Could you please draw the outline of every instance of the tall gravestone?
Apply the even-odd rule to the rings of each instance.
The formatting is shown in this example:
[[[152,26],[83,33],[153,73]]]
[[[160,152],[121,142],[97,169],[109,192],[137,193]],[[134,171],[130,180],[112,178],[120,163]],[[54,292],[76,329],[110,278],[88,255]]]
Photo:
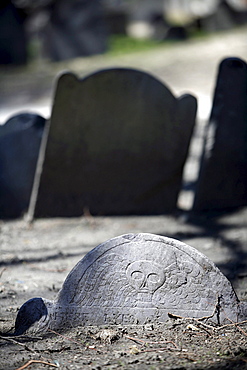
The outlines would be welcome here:
[[[21,216],[28,209],[36,168],[41,141],[45,124],[45,119],[38,115],[31,113],[21,113],[12,117],[2,126],[0,126],[0,218],[16,218]]]
[[[247,64],[243,61],[237,58],[229,58],[222,61],[219,67],[218,77],[215,90],[212,110],[205,137],[204,149],[202,157],[199,176],[195,194],[194,207],[194,211],[223,210],[247,205],[247,92]]]
[[[195,120],[196,108],[196,99],[189,95],[176,99],[165,85],[147,73],[130,69],[110,69],[100,71],[80,80],[70,73],[63,74],[58,81],[46,145],[40,157],[43,164],[38,171],[31,204],[29,210],[29,217],[81,216],[87,211],[94,215],[159,214],[175,211],[177,198],[181,186],[183,166],[186,158]]]
[[[49,301],[43,298],[33,298],[23,304],[18,313],[15,325],[15,334],[20,335],[29,330],[40,332],[44,332],[49,328],[55,330],[62,330],[79,325],[139,324],[164,322],[168,320],[170,314],[186,317],[201,318],[219,324],[236,322],[247,318],[247,304],[239,301],[229,281],[209,259],[195,249],[177,240],[150,234],[127,234],[110,240],[98,246],[88,253],[72,270],[66,279],[55,301]]]

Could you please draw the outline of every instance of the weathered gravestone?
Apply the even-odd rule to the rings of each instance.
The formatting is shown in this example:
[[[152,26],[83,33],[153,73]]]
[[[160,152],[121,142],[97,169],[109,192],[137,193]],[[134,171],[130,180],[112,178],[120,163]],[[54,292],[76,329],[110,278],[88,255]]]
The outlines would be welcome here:
[[[27,211],[30,199],[36,167],[40,145],[45,123],[45,119],[39,115],[28,113],[22,113],[12,117],[2,126],[0,126],[0,218],[16,218],[21,216],[25,210]]]
[[[43,33],[44,47],[46,54],[54,60],[57,61],[96,54],[104,53],[107,48],[107,27],[104,15],[104,6],[101,0],[53,0],[50,10],[50,14],[49,19]]]
[[[227,58],[220,63],[212,110],[205,138],[204,151],[202,156],[200,172],[195,194],[194,206],[193,207],[195,211],[222,210],[229,208],[243,206],[247,204],[247,93],[247,66],[245,62],[237,58]]]
[[[203,318],[219,324],[231,321],[237,322],[247,317],[247,305],[239,301],[229,281],[209,259],[195,249],[179,241],[165,237],[149,234],[127,234],[110,240],[98,246],[91,251],[75,266],[66,279],[56,300],[52,302],[42,298],[34,298],[26,302],[20,309],[17,316],[15,326],[15,334],[19,335],[28,330],[44,332],[49,328],[55,330],[60,330],[79,325],[138,324],[165,322],[169,319],[168,313],[186,317]]]
[[[95,215],[157,214],[175,211],[177,198],[181,185],[183,168],[195,121],[196,107],[196,99],[189,95],[176,99],[165,85],[147,73],[129,69],[111,69],[99,71],[79,81],[72,73],[63,74],[59,79],[55,96],[48,138],[45,152],[40,155],[44,157],[40,180],[38,175],[29,211],[30,218],[35,217],[81,216],[86,210]]]
[[[12,64],[19,65],[26,64],[28,59],[27,46],[27,38],[25,33],[24,16],[22,16],[20,10],[15,6],[13,1],[9,0],[0,1],[0,64]]]

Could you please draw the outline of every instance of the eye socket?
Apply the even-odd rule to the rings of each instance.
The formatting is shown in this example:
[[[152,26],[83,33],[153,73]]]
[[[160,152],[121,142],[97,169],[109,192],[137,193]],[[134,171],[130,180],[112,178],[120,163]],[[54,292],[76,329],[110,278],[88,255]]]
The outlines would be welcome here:
[[[135,271],[131,273],[131,278],[135,280],[143,280],[144,275],[143,272],[139,271]]]
[[[160,280],[160,278],[158,274],[154,273],[150,273],[148,276],[148,280],[152,283],[158,283]]]

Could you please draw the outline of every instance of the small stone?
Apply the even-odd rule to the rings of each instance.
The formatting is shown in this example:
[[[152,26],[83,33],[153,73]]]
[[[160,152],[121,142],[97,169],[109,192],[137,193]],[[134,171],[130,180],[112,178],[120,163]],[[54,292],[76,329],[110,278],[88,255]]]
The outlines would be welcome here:
[[[194,325],[192,324],[188,324],[190,325],[187,325],[186,329],[188,329],[194,331],[199,331],[200,329]]]
[[[111,344],[113,341],[118,339],[119,337],[118,332],[116,330],[108,329],[104,329],[102,330],[95,335],[96,339],[100,339],[103,343],[106,343]]]
[[[154,330],[154,326],[151,324],[146,324],[144,327],[145,330],[153,331]]]
[[[140,349],[135,345],[134,344],[131,348],[130,346],[130,354],[136,354],[140,353]]]

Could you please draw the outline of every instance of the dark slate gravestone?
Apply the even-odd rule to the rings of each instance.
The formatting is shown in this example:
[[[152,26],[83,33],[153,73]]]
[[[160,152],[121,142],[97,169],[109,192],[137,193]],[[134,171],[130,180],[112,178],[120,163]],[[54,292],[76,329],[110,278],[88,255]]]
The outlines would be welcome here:
[[[45,119],[39,115],[28,113],[22,113],[12,117],[2,126],[0,126],[0,218],[16,218],[21,216],[28,209],[35,173],[40,145],[45,123]]]
[[[160,214],[174,211],[181,184],[182,173],[195,120],[196,108],[196,99],[188,94],[177,100],[164,84],[148,74],[140,71],[128,69],[111,69],[100,71],[80,80],[70,73],[63,74],[58,80],[46,149],[44,155],[44,161],[39,186],[33,190],[35,195],[38,190],[38,196],[32,198],[29,213],[30,217],[80,216],[87,210],[94,215]]]
[[[27,38],[25,33],[24,18],[19,10],[15,6],[11,0],[1,0],[0,5],[0,64],[13,64],[17,65],[26,64],[28,55],[27,52]]]
[[[61,330],[80,325],[138,324],[166,322],[171,314],[185,317],[202,318],[218,324],[237,322],[247,318],[247,304],[239,301],[229,281],[209,259],[195,249],[179,241],[165,237],[149,234],[128,234],[110,240],[98,246],[91,251],[75,266],[66,279],[56,301],[51,301],[41,298],[33,298],[23,304],[18,313],[15,326],[15,334],[21,335],[27,330],[39,332],[44,332],[49,328],[55,330]]]
[[[208,125],[205,139],[204,150],[201,161],[201,166],[195,194],[194,207],[195,211],[222,210],[247,205],[247,93],[247,64],[238,58],[230,58],[222,61],[220,65],[211,115]]]
[[[45,28],[43,37],[44,41],[44,47],[46,52],[53,60],[58,61],[77,57],[103,53],[107,50],[107,27],[104,16],[104,7],[101,0],[53,0],[53,3],[51,7],[51,12],[47,26]]]

